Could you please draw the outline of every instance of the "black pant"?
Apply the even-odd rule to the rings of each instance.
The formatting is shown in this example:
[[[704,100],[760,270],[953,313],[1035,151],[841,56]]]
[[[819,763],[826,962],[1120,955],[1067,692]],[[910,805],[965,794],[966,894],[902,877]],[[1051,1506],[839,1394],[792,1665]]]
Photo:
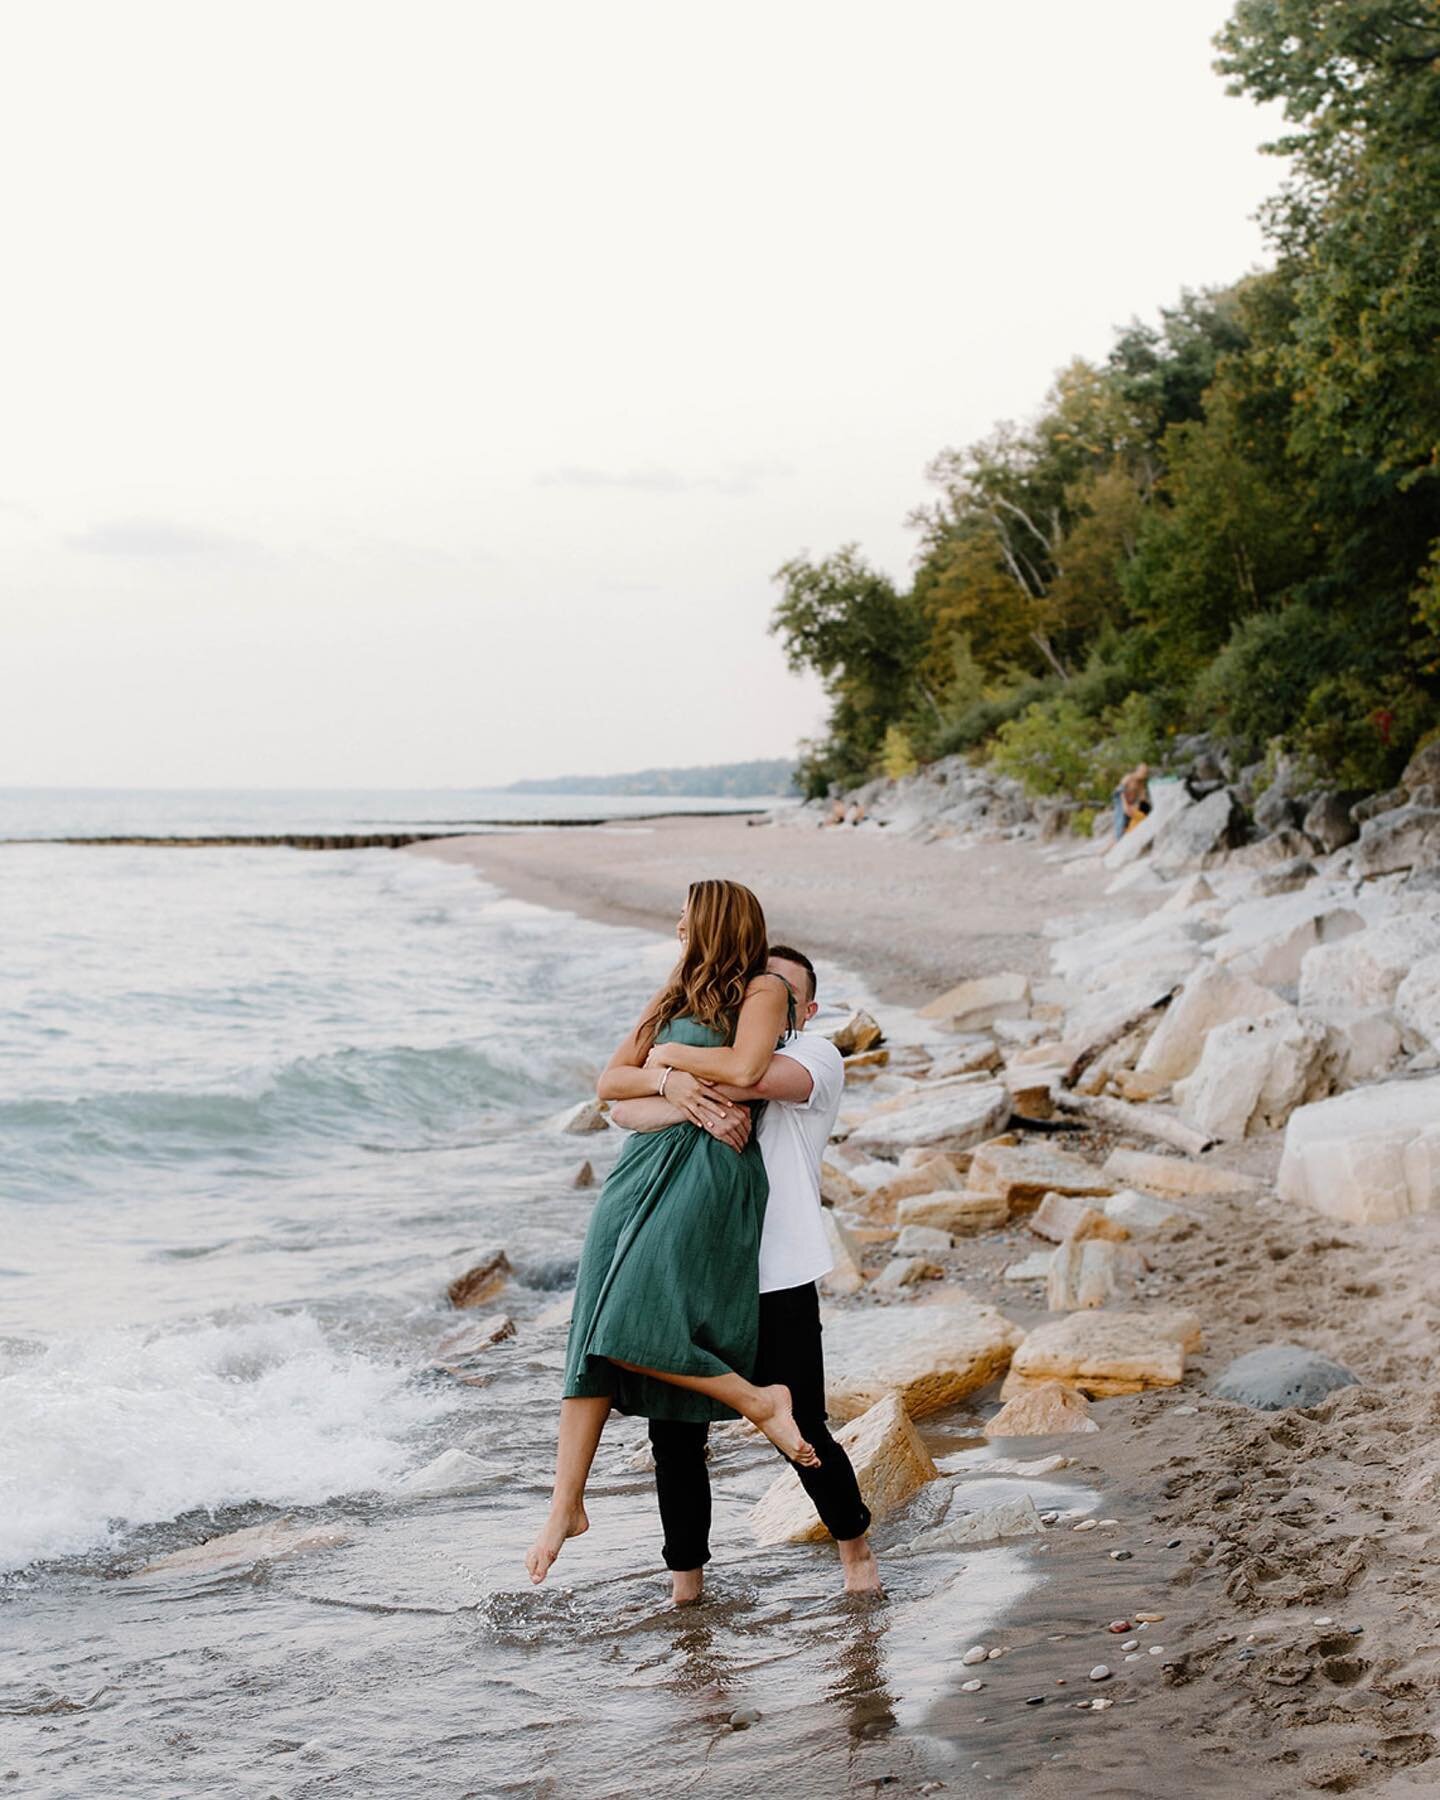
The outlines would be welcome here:
[[[785,1384],[791,1391],[796,1423],[821,1460],[817,1468],[792,1464],[829,1533],[839,1541],[859,1537],[867,1531],[871,1521],[846,1451],[830,1436],[825,1419],[824,1377],[818,1295],[814,1283],[760,1295],[758,1354],[754,1378],[756,1385]],[[710,1560],[711,1497],[706,1459],[707,1424],[651,1419],[648,1430],[655,1461],[657,1491],[664,1533],[663,1560],[671,1570],[695,1569]]]

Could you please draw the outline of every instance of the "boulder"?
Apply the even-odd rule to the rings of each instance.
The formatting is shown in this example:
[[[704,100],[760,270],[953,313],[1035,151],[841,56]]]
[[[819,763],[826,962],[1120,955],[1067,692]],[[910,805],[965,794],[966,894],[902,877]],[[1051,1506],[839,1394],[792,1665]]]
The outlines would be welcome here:
[[[606,1106],[604,1102],[592,1099],[583,1101],[553,1118],[551,1122],[552,1129],[568,1134],[581,1135],[602,1131],[609,1129]]]
[[[1168,1092],[1170,1082],[1165,1078],[1155,1074],[1122,1068],[1113,1075],[1112,1084],[1122,1099],[1138,1104],[1144,1104],[1155,1100]]]
[[[1093,1432],[1100,1429],[1084,1396],[1059,1381],[1043,1381],[1025,1389],[1007,1401],[982,1428],[988,1438],[1043,1436],[1076,1432]]]
[[[820,1277],[820,1285],[828,1294],[854,1294],[864,1286],[865,1278],[863,1273],[860,1246],[831,1210],[824,1210],[822,1218],[833,1261],[832,1268]]]
[[[1008,1265],[1003,1272],[1003,1279],[1010,1281],[1042,1281],[1048,1278],[1050,1264],[1054,1253],[1052,1249],[1032,1253],[1018,1262]]]
[[[1231,848],[1242,841],[1245,828],[1245,812],[1229,788],[1220,788],[1200,801],[1176,813],[1156,834],[1151,851],[1152,866],[1162,875],[1178,874],[1189,868],[1206,867],[1223,860]]]
[[[1262,871],[1256,883],[1255,892],[1260,895],[1269,896],[1290,893],[1304,888],[1318,873],[1314,864],[1307,856],[1300,855]]]
[[[851,1143],[872,1153],[894,1155],[916,1146],[954,1151],[969,1149],[994,1136],[1007,1120],[1010,1110],[1009,1091],[999,1082],[983,1082],[978,1085],[922,1088],[883,1110],[870,1114],[849,1134]]]
[[[1003,1055],[991,1034],[972,1034],[956,1046],[947,1046],[938,1052],[930,1067],[929,1072],[931,1079],[944,1079],[964,1074],[988,1072],[1000,1068]]]
[[[821,1200],[824,1207],[847,1207],[866,1191],[847,1173],[828,1160],[823,1160],[821,1167]]]
[[[877,1522],[904,1502],[939,1473],[897,1395],[890,1392],[836,1433],[836,1441],[845,1449],[854,1468],[864,1502]],[[786,1468],[752,1509],[749,1521],[756,1540],[762,1546],[823,1541],[828,1535],[795,1472]]]
[[[1003,973],[964,981],[919,1009],[920,1017],[940,1021],[956,1032],[974,1032],[987,1028],[1000,1019],[1024,1019],[1029,1012],[1030,986],[1028,977],[1018,973]]]
[[[1389,1222],[1440,1207],[1440,1076],[1418,1081],[1397,1081],[1355,1090],[1295,1111],[1287,1127],[1278,1181],[1279,1195],[1332,1217],[1360,1223]]]
[[[531,1323],[533,1328],[550,1328],[560,1326],[568,1327],[573,1311],[575,1294],[573,1290],[559,1298],[541,1311]]]
[[[409,1498],[423,1498],[474,1492],[486,1485],[494,1476],[494,1471],[463,1450],[453,1447],[397,1482],[397,1492]]]
[[[1174,1086],[1174,1095],[1182,1120],[1208,1138],[1232,1141],[1281,1126],[1295,1107],[1322,1095],[1329,1084],[1322,1065],[1327,1035],[1323,1026],[1284,1004],[1257,1018],[1236,1018],[1216,1028],[1208,1035],[1200,1061],[1192,1073]]]
[[[1247,844],[1232,853],[1229,861],[1232,867],[1261,871],[1262,881],[1255,890],[1262,893],[1268,891],[1263,884],[1263,875],[1302,860],[1307,861],[1314,853],[1315,847],[1298,829],[1284,828]],[[1274,891],[1290,891],[1283,888]]]
[[[1302,893],[1253,900],[1231,909],[1226,922],[1227,930],[1209,946],[1215,961],[1261,984],[1288,988],[1298,982],[1303,957],[1318,944],[1330,944],[1364,929],[1365,921],[1358,911]]]
[[[1325,1065],[1331,1086],[1342,1089],[1374,1081],[1391,1069],[1402,1050],[1402,1036],[1395,1017],[1388,1011],[1378,1010],[1326,1023]]]
[[[954,1512],[941,1523],[903,1543],[890,1546],[885,1553],[888,1558],[952,1550],[964,1546],[998,1542],[1019,1537],[1042,1534],[1045,1528],[1031,1498],[1026,1494],[978,1509]]]
[[[458,1309],[467,1309],[484,1304],[497,1295],[505,1286],[513,1273],[513,1267],[505,1251],[499,1250],[453,1279],[448,1285],[447,1294],[451,1304]]]
[[[1356,803],[1351,809],[1351,817],[1357,828],[1362,827],[1367,821],[1405,806],[1408,799],[1407,790],[1402,786],[1370,795]]]
[[[1279,996],[1269,989],[1218,964],[1205,964],[1190,976],[1164,1013],[1139,1058],[1136,1071],[1170,1082],[1178,1081],[1195,1069],[1210,1031],[1232,1019],[1265,1015],[1281,1004]]]
[[[1025,1142],[1010,1134],[981,1145],[972,1157],[968,1178],[970,1191],[990,1193],[1004,1199],[1010,1212],[1032,1209],[1045,1195],[1106,1195],[1114,1186],[1093,1166],[1072,1155],[1041,1143]]]
[[[953,1239],[949,1233],[934,1227],[912,1224],[904,1227],[900,1232],[895,1246],[897,1254],[903,1256],[924,1254],[928,1252],[947,1251],[953,1248]]]
[[[1440,784],[1440,738],[1433,738],[1414,752],[1401,777],[1401,785],[1408,792],[1412,793],[1421,786]]]
[[[1303,816],[1303,809],[1281,783],[1275,783],[1259,796],[1252,809],[1255,824],[1263,833],[1274,833],[1286,828],[1298,826]]]
[[[890,1064],[891,1053],[888,1047],[844,1057],[844,1074],[847,1082],[865,1082],[871,1080]]]
[[[1340,1021],[1363,1013],[1391,1007],[1401,984],[1418,961],[1440,952],[1440,913],[1414,912],[1384,920],[1334,943],[1322,944],[1307,952],[1301,964],[1298,995],[1301,1010],[1327,1021]]]
[[[584,1160],[572,1176],[571,1187],[578,1190],[588,1189],[594,1185],[596,1179],[594,1167],[589,1160]]]
[[[1102,1203],[1106,1217],[1113,1222],[1123,1225],[1132,1239],[1163,1234],[1179,1230],[1196,1222],[1196,1214],[1169,1201],[1135,1190],[1126,1189],[1109,1197]]]
[[[883,1041],[884,1033],[877,1021],[864,1009],[857,1009],[832,1029],[821,1032],[828,1037],[843,1056],[848,1057],[871,1050]]]
[[[1364,879],[1430,864],[1440,860],[1440,808],[1411,804],[1367,821],[1361,828],[1359,839],[1353,848],[1350,866],[1353,873]]]
[[[1440,1051],[1440,954],[1421,957],[1397,988],[1394,1008],[1395,1016],[1410,1042],[1418,1047],[1423,1046]]]
[[[1318,844],[1324,853],[1329,854],[1353,842],[1358,835],[1359,828],[1351,815],[1351,809],[1363,796],[1359,790],[1325,791],[1314,798],[1301,823],[1306,836]]]
[[[1093,1200],[1080,1196],[1052,1193],[1045,1196],[1029,1220],[1030,1230],[1052,1242],[1059,1243],[1069,1238],[1080,1240],[1091,1237],[1118,1241],[1128,1237],[1127,1228],[1120,1222],[1110,1219],[1102,1209],[1104,1196],[1096,1196]]]
[[[1187,911],[1216,898],[1216,891],[1203,874],[1197,873],[1184,879],[1158,910],[1163,914],[1173,914]]]
[[[1261,1410],[1272,1411],[1286,1408],[1315,1406],[1337,1388],[1356,1384],[1356,1378],[1348,1369],[1310,1350],[1290,1343],[1262,1346],[1234,1360],[1213,1383],[1212,1391],[1220,1398]]]
[[[962,1191],[943,1190],[930,1194],[915,1195],[902,1200],[896,1210],[896,1221],[903,1230],[915,1226],[928,1227],[955,1236],[970,1236],[1005,1224],[1009,1216],[1009,1206],[1000,1196]]]
[[[1232,1194],[1262,1191],[1264,1184],[1255,1178],[1226,1168],[1220,1162],[1118,1148],[1107,1157],[1104,1168],[1118,1186],[1134,1186],[1156,1194],[1175,1195]]]
[[[1137,1278],[1145,1266],[1139,1252],[1133,1246],[1098,1238],[1067,1238],[1053,1254],[1047,1278],[1047,1308],[1053,1312],[1093,1309],[1132,1298]]]
[[[339,1546],[349,1542],[350,1534],[344,1527],[303,1525],[289,1519],[282,1519],[214,1537],[204,1542],[155,1558],[135,1572],[139,1577],[172,1573],[189,1576],[230,1572]]]
[[[1201,1333],[1197,1316],[1173,1307],[1144,1312],[1083,1311],[1040,1325],[1028,1335],[1015,1353],[1002,1393],[1006,1398],[1042,1381],[1058,1380],[1092,1397],[1138,1392],[1148,1388],[1178,1385],[1183,1377],[1186,1351],[1200,1349]]]
[[[826,1317],[827,1409],[842,1422],[856,1417],[890,1393],[897,1393],[911,1416],[918,1418],[956,1402],[1002,1375],[1024,1334],[994,1308],[975,1301],[957,1290],[943,1290],[934,1303],[911,1307],[848,1311]]]
[[[876,1277],[871,1290],[877,1293],[895,1293],[905,1288],[942,1275],[943,1270],[923,1255],[893,1257]]]

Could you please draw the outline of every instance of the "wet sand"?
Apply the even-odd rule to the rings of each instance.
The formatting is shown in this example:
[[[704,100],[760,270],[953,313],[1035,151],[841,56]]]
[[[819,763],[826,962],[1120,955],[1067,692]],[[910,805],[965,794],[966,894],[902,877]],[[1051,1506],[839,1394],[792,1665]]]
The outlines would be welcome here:
[[[1099,1434],[1011,1442],[1010,1453],[1030,1458],[1058,1451],[1072,1463],[1054,1482],[1099,1492],[1105,1527],[1080,1535],[1062,1525],[1014,1553],[1040,1575],[987,1640],[1007,1649],[975,1695],[959,1691],[968,1670],[938,1644],[933,1698],[901,1736],[943,1752],[896,1764],[897,1792],[927,1792],[923,1770],[957,1790],[1029,1796],[1286,1796],[1307,1792],[1433,1794],[1440,1576],[1440,1401],[1433,1381],[1440,1219],[1361,1229],[1317,1218],[1270,1196],[1192,1202],[1200,1222],[1153,1253],[1165,1300],[1199,1311],[1207,1340],[1179,1388],[1095,1403]],[[911,1006],[964,976],[1005,968],[1047,971],[1046,920],[1146,903],[1103,899],[1100,880],[1067,874],[1029,842],[922,846],[869,831],[815,831],[677,819],[651,828],[452,841],[413,852],[469,862],[518,897],[615,922],[668,926],[688,878],[722,872],[755,886],[779,935],[866,973],[879,996]],[[1208,1382],[1234,1355],[1276,1340],[1301,1342],[1344,1362],[1360,1380],[1313,1409],[1265,1415],[1211,1399]],[[962,1242],[946,1259],[946,1276],[1027,1326],[1043,1316],[1038,1295],[999,1278],[1006,1264],[1042,1245],[1021,1226]],[[962,1594],[1000,1552],[922,1560],[930,1580]],[[1280,1148],[1274,1136],[1216,1153],[1233,1166],[1271,1178]],[[1126,1653],[1108,1623],[1158,1613]],[[828,1757],[825,1783],[796,1793],[870,1790],[874,1763],[839,1790]],[[1087,1132],[1065,1146],[1100,1158],[1121,1137]],[[1100,1694],[1114,1703],[1100,1713],[1074,1705]],[[1087,1672],[1104,1661],[1113,1676],[1092,1686]]]

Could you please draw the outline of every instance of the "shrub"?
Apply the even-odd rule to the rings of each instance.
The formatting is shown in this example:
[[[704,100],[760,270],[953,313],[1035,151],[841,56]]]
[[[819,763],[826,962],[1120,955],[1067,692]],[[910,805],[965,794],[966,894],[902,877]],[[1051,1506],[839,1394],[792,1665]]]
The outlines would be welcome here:
[[[1339,671],[1341,653],[1334,624],[1311,605],[1295,604],[1280,611],[1255,614],[1237,625],[1225,646],[1201,674],[1192,692],[1191,709],[1197,726],[1222,730],[1235,744],[1242,760],[1259,759],[1271,739],[1282,736],[1291,728],[1317,684]]]
[[[885,775],[893,780],[899,780],[915,773],[918,763],[910,738],[904,727],[897,724],[891,724],[886,731],[881,754],[881,767]]]

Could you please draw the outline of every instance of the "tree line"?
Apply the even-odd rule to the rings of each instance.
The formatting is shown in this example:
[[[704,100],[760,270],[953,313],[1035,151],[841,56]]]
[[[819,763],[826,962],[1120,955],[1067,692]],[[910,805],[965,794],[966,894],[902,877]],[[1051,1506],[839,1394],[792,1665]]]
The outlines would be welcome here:
[[[920,542],[908,589],[871,567],[855,545],[783,565],[773,623],[792,667],[819,672],[831,703],[824,739],[802,747],[802,784],[810,794],[980,745],[1034,790],[1101,797],[1120,770],[1187,730],[1214,731],[1243,763],[1285,750],[1343,788],[1384,788],[1440,721],[1440,14],[1436,0],[1240,0],[1214,44],[1230,92],[1282,103],[1288,131],[1268,149],[1289,159],[1289,177],[1262,213],[1274,265],[1225,289],[1184,293],[1156,322],[1124,326],[1103,363],[1077,359],[1059,373],[1036,418],[936,456],[927,473],[934,495],[911,516]]]

